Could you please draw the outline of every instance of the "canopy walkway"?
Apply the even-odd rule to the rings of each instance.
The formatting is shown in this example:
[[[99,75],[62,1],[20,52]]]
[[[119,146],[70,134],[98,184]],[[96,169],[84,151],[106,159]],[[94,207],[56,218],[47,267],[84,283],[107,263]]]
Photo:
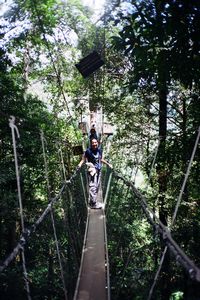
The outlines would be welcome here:
[[[1,275],[10,268],[21,263],[23,267],[23,277],[25,281],[25,288],[26,294],[24,298],[32,299],[31,294],[31,282],[29,278],[29,269],[33,263],[26,260],[27,244],[36,243],[36,238],[40,237],[41,230],[41,240],[44,233],[44,223],[48,215],[50,216],[58,261],[63,289],[63,294],[60,299],[89,300],[110,300],[110,281],[106,224],[110,225],[109,221],[114,193],[122,193],[124,198],[129,197],[133,200],[134,206],[134,210],[141,213],[152,227],[154,232],[170,251],[173,256],[191,279],[199,285],[200,279],[200,269],[188,256],[175,241],[172,236],[171,230],[164,225],[149,205],[147,200],[143,194],[137,189],[133,183],[125,178],[115,170],[107,169],[103,171],[102,175],[101,186],[99,190],[99,201],[103,202],[105,208],[99,209],[88,209],[87,173],[84,167],[79,171],[74,172],[72,176],[68,179],[64,176],[64,180],[60,189],[53,198],[49,192],[48,204],[33,224],[26,226],[21,199],[20,186],[20,180],[18,170],[18,163],[15,144],[14,145],[14,150],[18,187],[18,191],[22,229],[21,235],[18,242],[11,253],[1,262],[0,269]],[[54,210],[59,203],[63,203],[65,199],[63,211],[64,227],[68,235],[67,247],[68,251],[68,257],[66,265],[64,259],[65,255],[61,255],[61,245],[59,242],[58,232],[56,228],[56,221],[54,215]],[[45,173],[49,189],[48,174],[48,165],[46,159],[45,148],[43,142],[43,150],[45,166]],[[128,266],[132,252],[130,248],[125,267]],[[6,288],[1,295],[2,299],[12,299],[6,296]],[[127,218],[132,208],[128,207],[126,212]],[[75,262],[73,267],[71,257],[73,254],[75,258]],[[122,203],[120,203],[120,208],[115,205],[119,215]],[[151,288],[148,299],[152,297],[153,289]],[[3,281],[4,286],[7,285],[9,289],[12,287]],[[123,279],[126,270],[124,269],[121,279]],[[157,279],[156,277],[153,284],[154,288]],[[120,282],[118,282],[118,289],[120,289]],[[34,253],[28,254],[31,258]],[[68,280],[73,279],[69,285]]]
[[[82,257],[77,285],[74,297],[74,300],[85,300],[89,299],[100,300],[105,300],[110,298],[109,293],[109,285],[108,262],[108,258],[106,236],[106,232],[105,215],[103,209],[92,209],[88,208],[88,216],[83,250]],[[103,203],[102,190],[100,187],[98,195],[98,202]]]

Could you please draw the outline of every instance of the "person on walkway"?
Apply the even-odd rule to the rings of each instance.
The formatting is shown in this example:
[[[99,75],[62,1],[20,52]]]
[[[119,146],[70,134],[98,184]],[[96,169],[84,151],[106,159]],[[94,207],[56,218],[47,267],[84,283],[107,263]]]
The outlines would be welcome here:
[[[90,129],[90,133],[89,138],[90,142],[93,140],[91,139],[95,139],[98,140],[97,133],[95,127],[93,127]]]
[[[97,139],[93,138],[91,141],[91,146],[85,151],[81,160],[78,165],[78,168],[80,168],[84,162],[87,166],[88,167],[89,179],[89,205],[93,208],[102,208],[101,204],[97,202],[97,197],[99,184],[100,174],[102,163],[108,165],[111,169],[112,167],[107,161],[102,158],[102,150],[98,147],[98,143]]]

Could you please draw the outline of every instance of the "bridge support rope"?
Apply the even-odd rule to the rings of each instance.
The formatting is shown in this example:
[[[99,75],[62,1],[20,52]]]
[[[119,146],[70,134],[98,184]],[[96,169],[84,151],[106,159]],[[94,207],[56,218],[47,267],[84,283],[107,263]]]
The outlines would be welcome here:
[[[16,176],[17,184],[18,195],[20,211],[21,225],[22,230],[22,234],[24,234],[25,230],[24,224],[23,209],[22,200],[20,183],[20,179],[18,163],[16,146],[15,131],[17,134],[18,138],[20,137],[19,132],[17,126],[13,123],[15,123],[15,117],[13,116],[12,115],[9,121],[9,125],[11,129],[13,146],[14,155],[15,165]],[[21,249],[22,261],[24,278],[25,282],[26,291],[28,300],[31,300],[31,297],[29,283],[28,275],[26,267],[26,261],[24,251],[24,247],[22,244],[20,248]]]
[[[55,223],[53,209],[52,205],[50,208],[50,213],[52,225],[55,242],[58,259],[61,275],[61,276],[63,287],[65,298],[65,300],[68,300],[66,284],[65,283],[64,273],[61,259],[59,245],[58,240]],[[41,130],[41,138],[43,154],[44,161],[45,173],[47,186],[48,198],[50,203],[51,196],[51,193],[49,180],[48,173],[48,163],[46,158],[46,154],[44,142],[45,141],[43,132]]]

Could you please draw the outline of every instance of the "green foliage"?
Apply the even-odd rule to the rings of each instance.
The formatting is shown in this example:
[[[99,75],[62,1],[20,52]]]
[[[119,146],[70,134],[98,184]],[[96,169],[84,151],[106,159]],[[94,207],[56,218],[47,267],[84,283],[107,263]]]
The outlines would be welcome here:
[[[174,293],[173,293],[170,298],[170,300],[179,300],[183,299],[183,292],[179,291],[178,291]]]
[[[3,259],[10,253],[18,240],[21,233],[11,133],[9,126],[9,119],[11,115],[15,116],[20,135],[17,144],[25,223],[26,226],[31,226],[48,204],[43,154],[40,133],[44,132],[50,186],[52,197],[58,192],[63,181],[63,170],[59,160],[58,148],[62,151],[66,170],[66,177],[69,178],[79,158],[74,158],[72,148],[82,138],[71,116],[71,112],[76,117],[80,116],[76,106],[81,98],[89,95],[90,109],[101,104],[110,121],[116,125],[116,133],[112,140],[109,154],[113,165],[129,178],[134,180],[139,165],[143,177],[148,179],[158,139],[160,108],[158,103],[160,96],[158,92],[166,85],[168,89],[167,106],[167,137],[164,153],[158,153],[159,158],[164,154],[165,171],[163,175],[167,183],[167,190],[161,193],[158,186],[157,161],[151,176],[147,193],[149,205],[158,213],[159,209],[158,197],[164,196],[169,225],[171,220],[190,157],[194,146],[200,119],[199,92],[199,4],[195,1],[142,1],[129,3],[128,10],[114,3],[112,14],[106,12],[104,17],[95,25],[90,20],[91,10],[78,1],[71,0],[66,2],[51,0],[39,1],[17,0],[10,11],[6,13],[7,22],[2,22],[1,29],[2,46],[0,53],[0,167],[1,171],[0,182],[1,199],[0,204],[0,254]],[[108,201],[107,219],[108,225],[108,247],[110,256],[111,290],[114,299],[146,299],[157,269],[161,250],[160,242],[144,218],[140,206],[121,181],[113,181]],[[76,181],[60,202],[54,208],[56,223],[69,295],[72,300],[80,261],[80,257],[85,225],[86,212],[83,207],[81,182]],[[36,299],[45,298],[61,299],[63,295],[60,273],[51,226],[51,221],[47,219],[26,246],[28,274],[30,279],[31,291]],[[199,265],[200,216],[199,211],[199,149],[197,149],[172,235],[194,262]],[[168,280],[169,299],[181,299],[187,295],[189,300],[199,298],[198,289],[171,257],[168,273],[162,273],[155,292],[155,299],[168,299],[163,293],[163,274]],[[19,255],[10,267],[1,276],[1,298],[6,299],[26,299]],[[105,66],[87,79],[83,79],[76,69],[74,64],[95,49],[100,53],[105,61]],[[45,103],[38,97],[30,95],[28,87],[36,81],[40,81],[45,92]],[[106,9],[113,5],[109,3]]]
[[[199,65],[196,61],[196,50],[198,53],[197,37],[199,30],[198,22],[199,22],[198,14],[199,8],[199,3],[195,2],[188,5],[183,1],[180,2],[176,1],[172,2],[166,1],[159,3],[156,1],[140,1],[139,4],[132,3],[131,9],[124,14],[120,13],[115,22],[120,22],[122,28],[119,32],[119,36],[114,36],[113,42],[117,49],[123,51],[125,55],[129,55],[130,60],[134,66],[134,72],[131,71],[130,84],[137,82],[142,78],[150,82],[152,79],[160,81],[157,76],[165,76],[168,82],[172,79],[180,80],[187,86],[191,86],[192,82],[199,84],[198,74],[199,72]]]
[[[19,239],[21,231],[19,206],[18,201],[12,139],[9,121],[10,115],[15,116],[15,122],[20,134],[20,139],[16,138],[16,143],[23,207],[25,227],[29,228],[41,214],[48,204],[47,182],[45,176],[45,168],[41,138],[41,129],[45,138],[45,150],[47,159],[49,180],[52,198],[58,192],[63,181],[63,171],[58,150],[62,149],[64,162],[66,167],[66,178],[70,177],[74,168],[74,162],[72,150],[73,146],[81,136],[76,131],[76,127],[68,123],[64,117],[57,117],[55,113],[50,111],[44,103],[39,98],[28,93],[22,73],[23,65],[22,59],[19,63],[14,64],[6,58],[6,54],[3,50],[0,62],[0,82],[1,90],[0,115],[0,140],[1,144],[0,153],[0,167],[1,171],[0,190],[2,196],[0,202],[0,221],[1,225],[0,232],[0,252],[2,261],[12,251]],[[52,237],[51,224],[48,220],[41,228],[41,236],[37,236],[26,246],[26,259],[31,288],[31,292],[38,298],[46,298],[51,292],[55,300],[63,297],[62,283],[60,279],[60,269],[56,257],[55,244]],[[80,243],[78,246],[69,236],[65,234],[69,227],[63,232],[63,216],[61,208],[55,211],[55,215],[58,219],[57,232],[60,241],[66,248],[61,249],[66,265],[66,274],[70,274],[68,281],[69,293],[73,294],[76,281],[81,250]],[[13,263],[10,270],[1,273],[1,299],[25,299],[24,285],[21,267],[21,259],[20,254]],[[75,220],[80,224],[81,229],[73,235],[77,237],[77,244],[83,239],[85,217],[76,214]],[[10,43],[8,49],[12,51],[25,44],[24,36],[15,39],[15,43]],[[54,24],[54,17],[51,10],[52,19],[48,14],[44,21],[51,34]],[[35,45],[34,38],[38,39],[42,32],[31,37],[31,45]],[[68,208],[68,214],[75,209],[74,205]],[[22,55],[16,51],[18,58],[23,59]],[[44,13],[47,8],[43,5],[41,9]],[[30,79],[32,74],[36,75],[36,71],[28,74]],[[30,3],[26,2],[27,7],[23,7],[27,13],[27,8]],[[45,47],[44,43],[39,44],[41,49]],[[17,278],[13,286],[13,277]],[[37,79],[42,74],[38,72]],[[74,225],[71,229],[78,228]]]
[[[107,223],[109,259],[111,278],[111,296],[115,299],[128,299],[132,298],[137,299],[144,299],[147,292],[145,288],[148,284],[149,276],[148,274],[152,272],[153,264],[152,253],[153,241],[151,237],[151,231],[149,226],[143,218],[139,205],[132,195],[130,190],[120,181],[112,178],[112,190],[110,191],[107,210]]]

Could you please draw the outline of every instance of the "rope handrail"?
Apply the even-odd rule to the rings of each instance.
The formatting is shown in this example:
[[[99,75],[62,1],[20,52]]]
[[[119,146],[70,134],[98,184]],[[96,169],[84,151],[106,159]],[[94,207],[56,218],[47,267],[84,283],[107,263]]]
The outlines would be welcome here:
[[[194,263],[183,251],[173,239],[169,230],[160,220],[147,204],[146,199],[136,188],[133,183],[127,180],[121,175],[119,174],[115,171],[113,171],[113,175],[117,178],[122,180],[128,186],[130,186],[137,199],[139,200],[142,208],[150,224],[156,228],[156,231],[160,233],[163,240],[169,248],[174,255],[176,259],[186,270],[189,274],[190,278],[199,282],[200,282],[200,268],[197,267]]]
[[[17,255],[19,252],[25,245],[27,241],[30,237],[36,230],[39,225],[44,219],[48,214],[50,211],[52,206],[59,200],[67,186],[72,183],[77,174],[77,171],[75,171],[70,178],[66,181],[64,183],[59,192],[56,196],[51,199],[50,199],[49,203],[43,212],[36,221],[30,228],[24,228],[24,232],[21,235],[19,241],[13,250],[10,254],[0,265],[0,272],[2,272],[13,260]]]

